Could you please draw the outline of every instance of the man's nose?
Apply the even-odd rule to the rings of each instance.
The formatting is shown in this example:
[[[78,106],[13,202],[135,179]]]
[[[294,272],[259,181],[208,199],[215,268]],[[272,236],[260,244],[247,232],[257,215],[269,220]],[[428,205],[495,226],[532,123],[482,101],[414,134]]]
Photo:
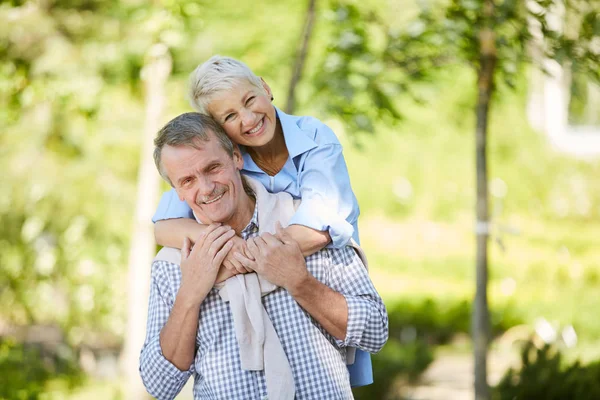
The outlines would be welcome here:
[[[215,184],[213,180],[208,177],[203,177],[198,180],[199,184],[198,191],[201,196],[205,197],[210,195],[214,192],[215,188]]]

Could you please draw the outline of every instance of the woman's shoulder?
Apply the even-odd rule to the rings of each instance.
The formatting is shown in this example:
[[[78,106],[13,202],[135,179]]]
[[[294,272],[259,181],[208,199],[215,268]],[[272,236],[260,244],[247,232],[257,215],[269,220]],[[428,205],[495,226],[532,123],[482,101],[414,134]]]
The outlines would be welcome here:
[[[295,124],[300,130],[318,145],[339,145],[340,143],[334,131],[326,124],[317,118],[310,116],[291,116],[296,119]]]

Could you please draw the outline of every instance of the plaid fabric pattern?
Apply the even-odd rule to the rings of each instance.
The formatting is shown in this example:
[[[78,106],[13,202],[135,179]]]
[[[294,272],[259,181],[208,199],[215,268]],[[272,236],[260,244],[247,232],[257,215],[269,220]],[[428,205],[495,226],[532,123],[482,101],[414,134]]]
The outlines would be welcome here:
[[[307,258],[307,268],[317,279],[345,296],[349,310],[347,335],[345,340],[337,340],[327,333],[284,289],[280,288],[263,298],[263,303],[278,335],[291,366],[296,386],[296,399],[353,399],[345,360],[346,346],[354,346],[370,352],[378,352],[388,338],[388,322],[386,309],[370,280],[366,270],[353,249],[348,247],[343,249],[325,249]],[[169,317],[181,280],[181,273],[178,265],[163,261],[156,261],[152,267],[152,278],[146,340],[140,356],[140,374],[149,393],[159,399],[174,399],[190,376],[194,376],[194,399],[266,399],[266,387],[264,371],[246,371],[242,370],[229,304],[221,300],[216,289],[212,290],[201,305],[196,343],[197,350],[193,365],[186,371],[180,371],[162,356],[159,340],[160,331]],[[242,233],[244,239],[258,235],[256,208],[251,222]]]

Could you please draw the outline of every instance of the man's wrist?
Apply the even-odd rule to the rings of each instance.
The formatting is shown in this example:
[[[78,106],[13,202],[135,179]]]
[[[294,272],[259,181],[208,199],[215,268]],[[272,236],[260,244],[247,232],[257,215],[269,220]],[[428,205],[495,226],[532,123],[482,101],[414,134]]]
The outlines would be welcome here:
[[[197,286],[189,286],[184,283],[182,283],[176,296],[176,302],[180,303],[183,308],[188,309],[199,308],[201,304],[204,300],[210,291],[210,287],[208,290],[202,289],[199,291]]]
[[[311,274],[307,272],[303,278],[297,280],[291,284],[286,287],[286,289],[291,296],[296,299],[305,298],[310,295],[314,292],[315,284],[319,282]]]

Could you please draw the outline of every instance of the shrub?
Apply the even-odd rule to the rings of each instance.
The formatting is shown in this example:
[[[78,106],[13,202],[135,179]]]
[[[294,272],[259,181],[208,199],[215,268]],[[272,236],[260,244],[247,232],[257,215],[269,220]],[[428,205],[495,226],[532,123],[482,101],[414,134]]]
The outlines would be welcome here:
[[[403,384],[416,382],[434,359],[434,353],[435,347],[449,342],[458,333],[470,333],[471,307],[469,302],[463,301],[440,304],[430,299],[418,303],[406,301],[399,302],[392,306],[388,306],[389,326],[389,340],[380,353],[372,355],[374,384],[353,390],[356,399],[372,400],[373,399],[382,400],[399,398]],[[494,335],[500,334],[512,326],[520,324],[520,320],[509,307],[492,311],[492,331]]]
[[[566,366],[564,365],[559,351],[555,346],[547,345],[539,349],[530,341],[525,344],[522,351],[521,358],[522,365],[520,370],[510,369],[494,389],[493,400],[510,400],[533,399],[558,400],[570,399],[585,400],[593,400],[600,399],[600,361],[587,365],[583,365],[578,361]]]
[[[52,380],[61,379],[69,389],[81,382],[82,376],[75,357],[71,352],[65,351],[51,352],[38,345],[24,344],[18,343],[10,339],[0,338],[0,399],[37,400],[45,390],[48,383]]]

